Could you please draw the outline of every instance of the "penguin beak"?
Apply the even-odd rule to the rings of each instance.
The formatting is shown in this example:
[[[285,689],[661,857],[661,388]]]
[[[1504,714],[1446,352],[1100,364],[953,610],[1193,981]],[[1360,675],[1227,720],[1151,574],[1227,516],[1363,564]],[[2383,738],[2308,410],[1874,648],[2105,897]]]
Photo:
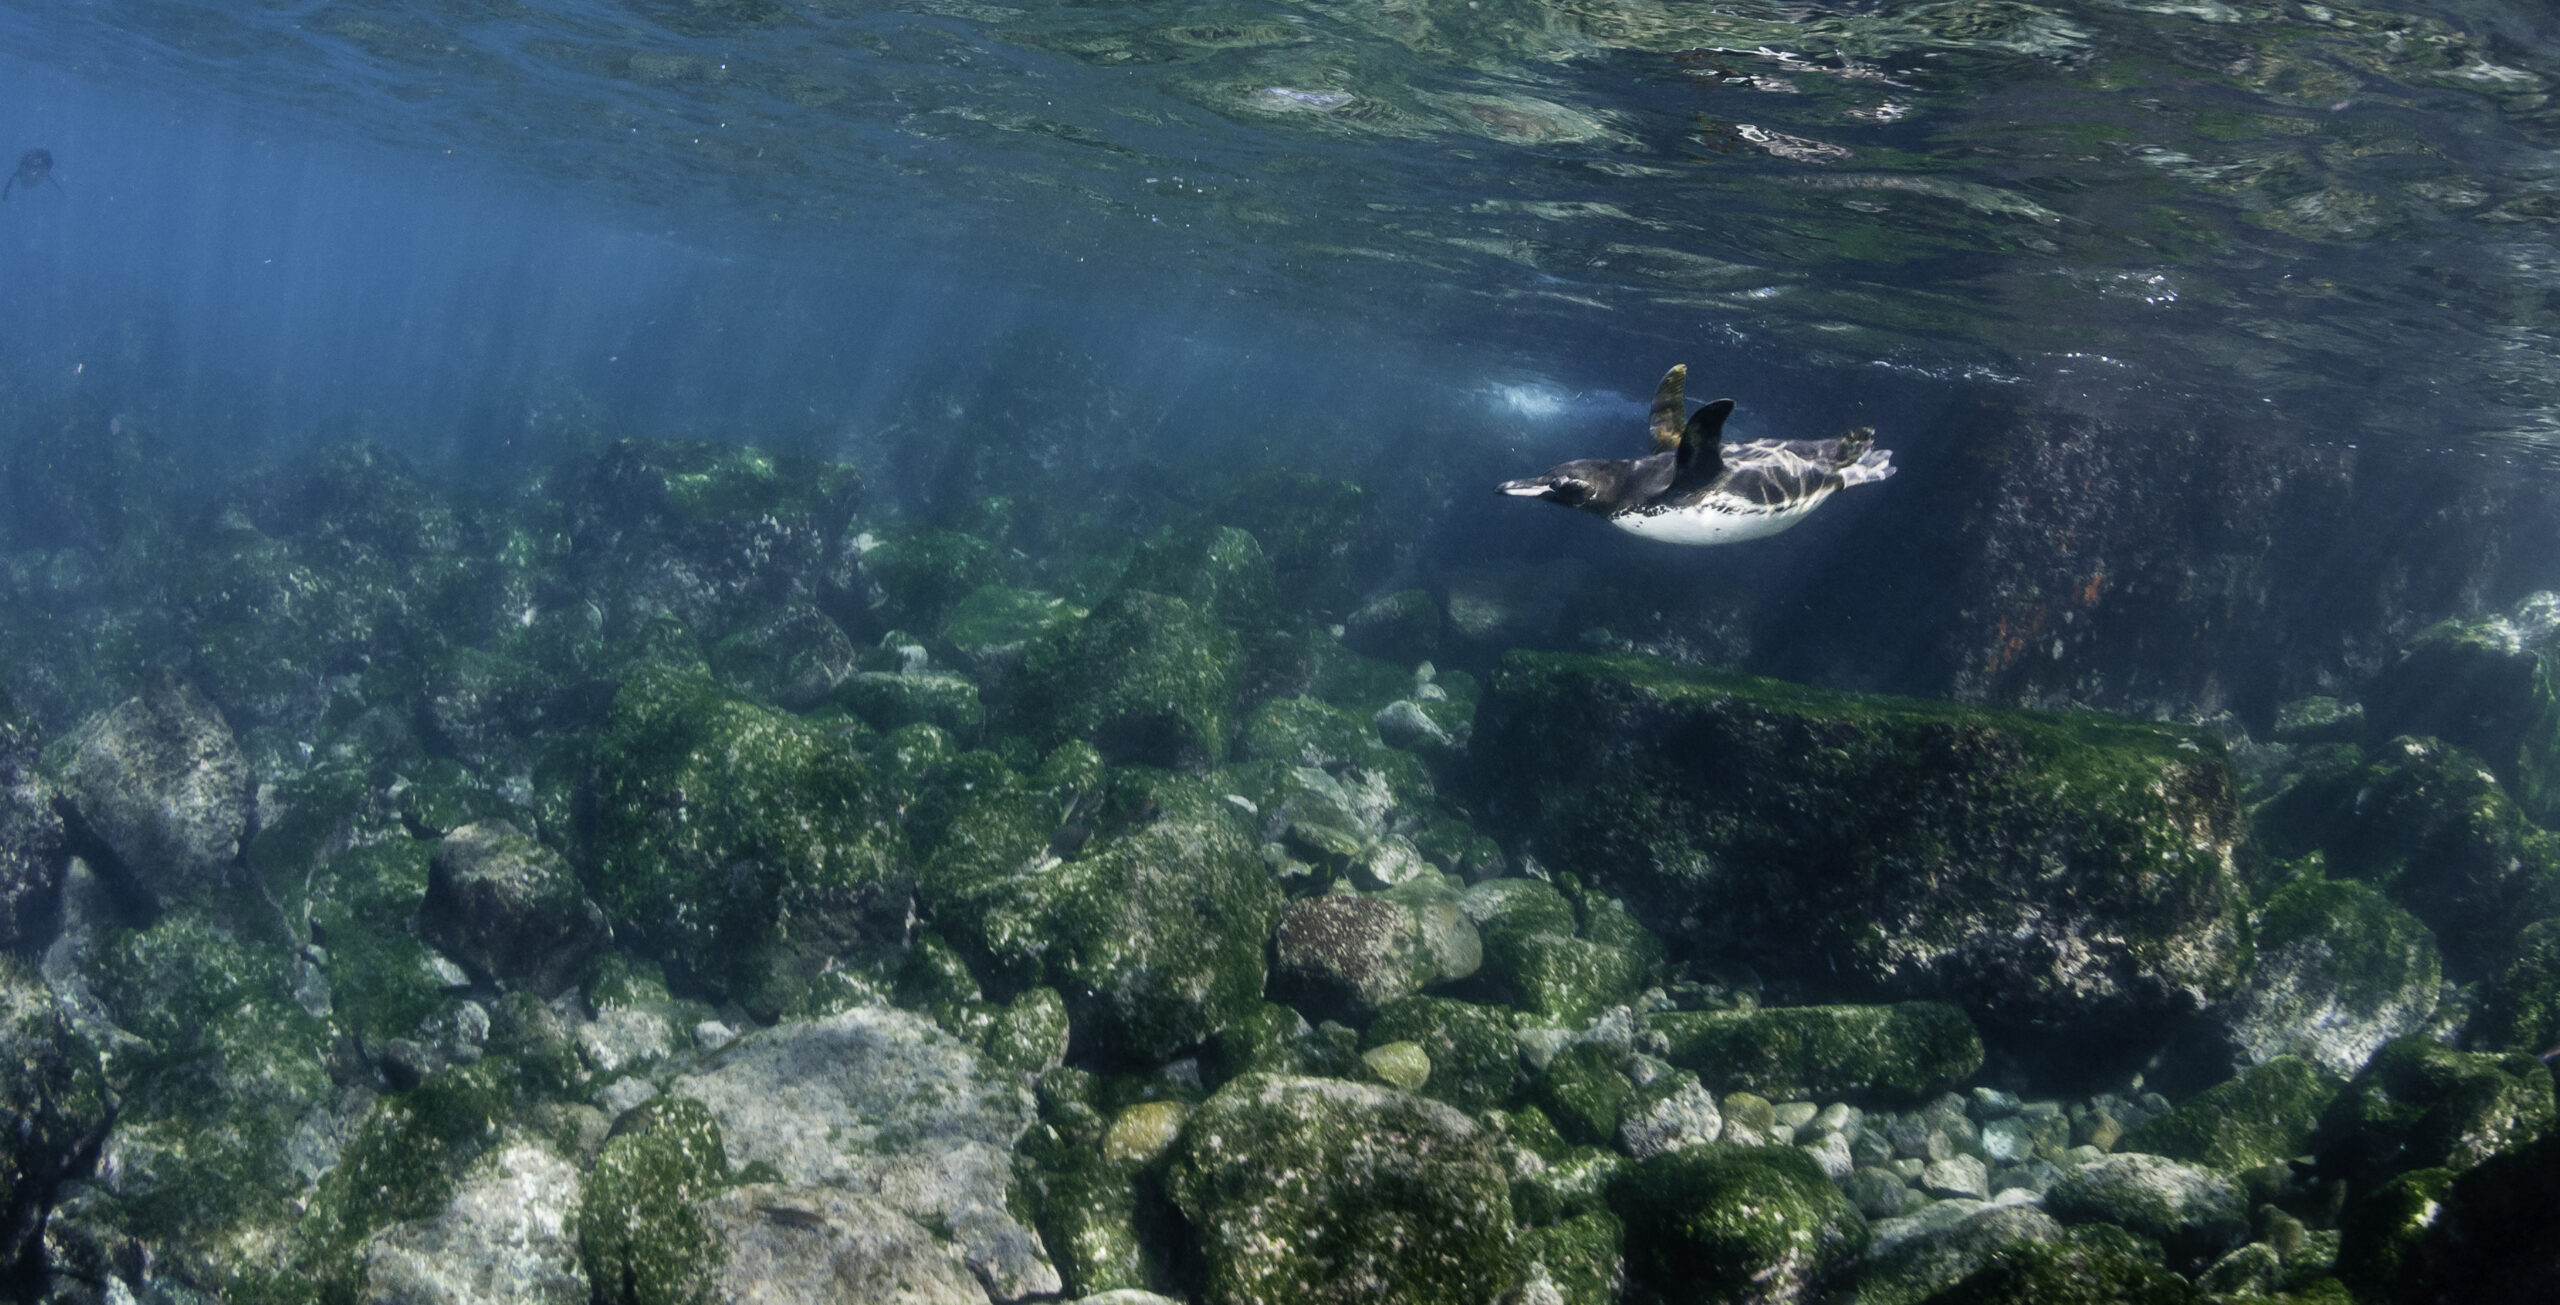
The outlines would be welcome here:
[[[1569,506],[1578,506],[1590,498],[1590,487],[1585,481],[1550,474],[1507,481],[1497,486],[1497,491],[1507,496],[1530,497]]]

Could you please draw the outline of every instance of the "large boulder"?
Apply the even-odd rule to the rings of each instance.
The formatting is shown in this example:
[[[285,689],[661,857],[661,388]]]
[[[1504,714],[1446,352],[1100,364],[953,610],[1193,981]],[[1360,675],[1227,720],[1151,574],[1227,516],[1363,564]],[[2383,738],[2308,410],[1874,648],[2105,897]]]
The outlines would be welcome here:
[[[1056,1292],[1061,1284],[1036,1235],[1009,1212],[1013,1145],[1033,1121],[1032,1101],[1019,1082],[993,1071],[969,1047],[920,1016],[885,1008],[856,1008],[821,1020],[788,1022],[747,1035],[703,1067],[672,1080],[669,1093],[701,1102],[718,1124],[726,1158],[736,1171],[765,1168],[793,1188],[833,1188],[871,1196],[909,1220],[946,1230],[962,1261],[1003,1301]]]
[[[1391,1090],[1333,1080],[1247,1074],[1209,1097],[1184,1126],[1167,1186],[1194,1233],[1203,1262],[1203,1299],[1216,1305],[1258,1305],[1270,1301],[1351,1302],[1393,1300],[1411,1305],[1480,1305],[1510,1289],[1517,1274],[1508,1174],[1493,1134],[1445,1104]]]
[[[2309,879],[2290,884],[2274,893],[2255,915],[2256,962],[2243,988],[2217,1012],[2244,1065],[2262,1065],[2284,1057],[2302,1057],[2337,1076],[2352,1076],[2386,1041],[2422,1030],[2438,1006],[2442,974],[2439,950],[2426,926],[2367,884]]]
[[[2261,807],[2257,824],[2271,854],[2289,857],[2320,851],[2331,877],[2369,882],[2427,925],[2441,945],[2448,976],[2462,982],[2479,976],[2493,957],[2503,955],[2523,924],[2560,911],[2560,838],[2532,823],[2477,755],[2435,739],[2400,735],[2372,751],[2368,764],[2348,769],[2318,769]]]
[[[2045,1195],[2045,1210],[2065,1224],[2104,1222],[2158,1241],[2172,1258],[2173,1267],[2195,1268],[2209,1263],[2244,1240],[2249,1228],[2247,1198],[2236,1184],[2212,1170],[2153,1155],[2124,1152],[2089,1162],[2063,1175]]]
[[[2325,1109],[2343,1085],[2341,1078],[2298,1057],[2280,1056],[2200,1093],[2168,1112],[2135,1126],[2118,1143],[2122,1150],[2153,1153],[2234,1173],[2308,1154],[2313,1131]]]
[[[1177,597],[1125,589],[1093,609],[1088,616],[1029,645],[1007,688],[1013,716],[1044,746],[1079,738],[1094,744],[1111,762],[1202,770],[1224,759],[1240,656],[1236,637],[1201,607]]]
[[[160,903],[186,899],[219,884],[240,855],[250,813],[250,769],[218,708],[188,683],[170,677],[89,720],[61,744],[63,785],[82,821],[99,837],[134,883]]]
[[[955,820],[928,873],[928,901],[945,933],[1003,989],[1046,983],[1065,997],[1080,1051],[1115,1059],[1155,1065],[1206,1039],[1259,1005],[1265,981],[1266,949],[1283,902],[1234,805],[1201,781],[1154,772],[1126,771],[1093,804],[1104,832],[1094,833],[1063,861],[1053,849],[1062,805],[1049,790],[1027,783],[975,793],[975,804]]]
[[[376,1233],[363,1251],[366,1299],[400,1305],[582,1305],[591,1299],[590,1284],[578,1260],[570,1223],[578,1205],[582,1174],[573,1163],[539,1142],[517,1139],[488,1150],[471,1166],[444,1209],[431,1217],[395,1224]]]
[[[984,1305],[989,1296],[952,1248],[891,1206],[877,1199],[839,1189],[753,1184],[728,1189],[702,1203],[701,1213],[718,1249],[711,1299],[769,1305],[833,1305],[837,1302],[860,1302],[864,1305]]]
[[[876,809],[871,769],[836,738],[793,717],[727,696],[701,671],[651,662],[624,682],[598,745],[594,847],[597,895],[618,929],[749,1007],[773,1015],[834,955],[904,938],[914,887],[901,842]]]
[[[2412,1036],[2387,1044],[2322,1112],[2312,1143],[2323,1172],[2369,1191],[2399,1173],[2421,1169],[2465,1170],[2497,1153],[2551,1133],[2556,1122],[2552,1071],[2530,1054],[2464,1053]]]
[[[2546,825],[2560,824],[2560,592],[2532,594],[2507,612],[2466,620],[2446,620],[2424,630],[2366,686],[2363,696],[2368,737],[2377,745],[2400,735],[2432,736],[2474,752],[2485,760],[2528,816]]]
[[[1645,1017],[1645,1028],[1660,1038],[1664,1054],[1672,1063],[1697,1070],[1708,1087],[1720,1092],[1744,1091],[1780,1099],[1836,1099],[1844,1094],[1915,1098],[1944,1089],[1979,1070],[1985,1054],[1981,1040],[1962,1011],[1942,1003],[1916,1002],[1881,1007],[1833,1006],[1657,1013]]]
[[[2128,1025],[2200,1008],[2230,990],[2244,967],[2246,898],[2233,856],[2244,829],[2220,743],[2179,729],[2090,715],[2027,713],[1845,694],[1635,657],[1513,653],[1500,665],[1477,716],[1474,751],[1494,807],[1544,862],[1623,894],[1638,916],[1696,950],[1746,960],[1765,974],[1843,996],[1946,999],[2013,1029],[2098,1030],[2120,1042]]]
[[[1611,1207],[1626,1221],[1628,1265],[1634,1276],[1667,1299],[1733,1302],[1737,1305],[1782,1305],[1818,1299],[1827,1280],[1854,1264],[1870,1242],[1866,1221],[1830,1183],[1813,1160],[1794,1148],[1707,1144],[1664,1153],[1620,1171],[1608,1187]]]
[[[2540,1054],[2560,1043],[2560,916],[2530,924],[2519,936],[2507,964],[2482,986],[2479,1008],[2465,1033],[2473,1049]]]

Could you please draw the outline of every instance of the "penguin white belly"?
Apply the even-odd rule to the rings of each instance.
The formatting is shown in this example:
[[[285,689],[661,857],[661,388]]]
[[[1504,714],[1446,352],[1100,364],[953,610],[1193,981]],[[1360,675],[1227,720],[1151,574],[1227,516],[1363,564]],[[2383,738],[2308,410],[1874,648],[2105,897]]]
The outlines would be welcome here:
[[[1827,490],[1777,509],[1727,510],[1705,505],[1650,511],[1640,510],[1609,517],[1609,522],[1623,531],[1660,542],[1693,546],[1719,545],[1758,539],[1779,533],[1802,521],[1828,494]]]

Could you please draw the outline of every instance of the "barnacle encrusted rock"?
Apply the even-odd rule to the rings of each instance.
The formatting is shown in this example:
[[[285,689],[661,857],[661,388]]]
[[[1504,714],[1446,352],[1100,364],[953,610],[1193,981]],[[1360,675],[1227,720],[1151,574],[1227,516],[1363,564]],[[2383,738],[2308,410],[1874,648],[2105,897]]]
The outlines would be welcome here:
[[[2264,1064],[2285,1056],[2304,1056],[2332,1075],[2354,1075],[2384,1042],[2420,1030],[2436,1010],[2443,971],[2438,949],[2426,926],[2367,884],[2313,880],[2291,883],[2273,894],[2256,914],[2256,963],[2243,987],[2219,1014],[2245,1064]]]
[[[230,729],[216,706],[185,681],[167,678],[92,719],[61,744],[63,785],[76,810],[138,885],[160,902],[180,900],[216,886],[240,853],[249,818],[250,774]]]
[[[1765,973],[1844,995],[1947,999],[2013,1029],[2109,1030],[2199,1008],[2227,993],[2243,971],[2245,896],[2233,856],[2244,829],[2220,743],[2176,728],[2090,715],[2008,711],[1834,692],[1636,657],[1514,653],[1504,658],[1478,714],[1473,752],[1504,820],[1548,864],[1623,895],[1639,917],[1681,942],[1747,960]]]

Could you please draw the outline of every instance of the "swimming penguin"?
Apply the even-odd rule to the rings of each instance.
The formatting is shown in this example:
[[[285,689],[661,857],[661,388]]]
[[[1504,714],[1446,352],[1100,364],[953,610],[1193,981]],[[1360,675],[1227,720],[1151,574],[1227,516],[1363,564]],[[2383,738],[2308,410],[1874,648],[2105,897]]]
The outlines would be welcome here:
[[[52,178],[53,159],[48,148],[38,147],[26,151],[22,156],[13,174],[5,181],[0,181],[0,201],[5,201],[15,187],[23,185],[31,190],[49,181],[60,191],[60,183]]]
[[[1507,495],[1538,498],[1595,513],[1620,529],[1650,539],[1685,545],[1716,545],[1766,537],[1795,525],[1838,489],[1882,480],[1894,474],[1889,451],[1873,447],[1873,428],[1858,428],[1831,440],[1722,442],[1722,427],[1735,405],[1731,399],[1716,399],[1682,421],[1686,365],[1673,366],[1660,381],[1649,415],[1656,452],[1633,459],[1582,459],[1563,463],[1541,475],[1504,482],[1496,488]]]

